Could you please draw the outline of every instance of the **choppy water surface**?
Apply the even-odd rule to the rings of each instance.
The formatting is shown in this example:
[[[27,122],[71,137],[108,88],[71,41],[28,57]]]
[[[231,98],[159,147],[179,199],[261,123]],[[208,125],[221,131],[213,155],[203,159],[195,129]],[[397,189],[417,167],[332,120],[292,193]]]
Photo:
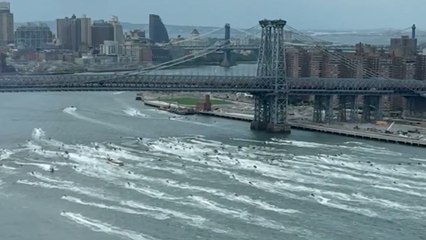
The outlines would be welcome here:
[[[247,123],[198,116],[182,117],[144,107],[134,100],[134,93],[36,93],[32,94],[0,94],[0,239],[135,239],[385,239],[426,239],[426,154],[423,149],[365,141],[294,130],[291,136],[271,135],[251,132]],[[115,166],[108,162],[108,158],[123,161],[124,167]]]

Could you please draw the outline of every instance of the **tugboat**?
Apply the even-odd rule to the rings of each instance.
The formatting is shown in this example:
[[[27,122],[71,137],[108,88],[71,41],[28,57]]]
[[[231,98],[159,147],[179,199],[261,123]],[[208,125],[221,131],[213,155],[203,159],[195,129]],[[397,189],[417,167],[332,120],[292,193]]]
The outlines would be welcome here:
[[[113,159],[109,156],[107,156],[107,163],[117,166],[124,166],[124,163],[122,161]]]

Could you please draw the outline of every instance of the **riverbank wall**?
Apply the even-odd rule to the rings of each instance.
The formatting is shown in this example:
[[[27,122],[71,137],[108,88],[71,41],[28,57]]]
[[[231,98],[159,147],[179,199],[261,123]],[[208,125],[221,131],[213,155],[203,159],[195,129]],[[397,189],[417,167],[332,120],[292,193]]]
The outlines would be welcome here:
[[[330,126],[311,124],[302,122],[290,121],[289,123],[293,129],[312,131],[336,135],[365,139],[378,141],[392,143],[415,146],[420,147],[426,147],[426,141],[419,140],[395,136],[376,133],[372,133],[363,131],[349,130],[345,129],[337,128]],[[241,121],[250,122],[253,120],[253,116],[251,115],[235,113],[217,112],[196,112],[197,114],[207,116],[217,117]],[[148,106],[159,108],[169,106],[169,104],[164,102],[158,101],[145,101],[144,104]]]

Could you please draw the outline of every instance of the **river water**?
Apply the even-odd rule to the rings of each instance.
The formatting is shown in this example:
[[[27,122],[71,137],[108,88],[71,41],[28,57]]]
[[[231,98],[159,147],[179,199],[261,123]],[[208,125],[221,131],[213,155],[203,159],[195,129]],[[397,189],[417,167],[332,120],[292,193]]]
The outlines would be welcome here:
[[[199,116],[181,117],[146,107],[134,100],[135,93],[16,93],[0,94],[0,239],[64,240],[161,239],[322,239],[426,239],[426,154],[423,149],[294,130],[290,136],[265,134],[249,131],[249,123]],[[124,167],[109,164],[107,158],[123,161]]]

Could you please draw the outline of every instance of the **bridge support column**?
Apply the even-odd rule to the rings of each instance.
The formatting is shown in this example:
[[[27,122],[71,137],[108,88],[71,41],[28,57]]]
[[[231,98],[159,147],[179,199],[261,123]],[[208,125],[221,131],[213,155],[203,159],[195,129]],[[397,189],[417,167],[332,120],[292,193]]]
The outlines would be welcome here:
[[[225,67],[229,67],[233,65],[232,56],[232,51],[229,47],[230,43],[230,24],[226,24],[225,27],[225,45],[223,50],[224,52],[224,57],[221,63],[221,66]]]
[[[255,95],[255,101],[254,118],[252,122],[251,123],[251,129],[261,131],[266,130],[267,124],[268,114],[269,112],[267,100],[266,96],[263,94],[259,94],[261,95]]]
[[[382,119],[383,118],[382,107],[382,97],[380,96],[364,96],[363,99],[363,109],[362,120],[365,122],[377,121]]]
[[[320,123],[322,122],[322,107],[321,96],[315,95],[314,97],[314,101],[313,118],[313,122]]]
[[[291,133],[291,128],[287,121],[288,94],[283,92],[279,92],[272,95],[268,96],[268,100],[267,102],[269,106],[268,123],[266,127],[266,132],[277,133]]]
[[[317,123],[323,123],[323,122],[327,123],[331,123],[333,119],[333,97],[330,95],[315,95],[314,102],[314,106],[313,121]],[[324,115],[323,117],[323,113],[324,111]]]
[[[257,75],[258,87],[263,86],[270,91],[255,96],[255,114],[254,119],[251,125],[251,129],[256,130],[265,130],[274,133],[290,133],[291,128],[287,120],[287,111],[289,91],[285,63],[284,34],[284,27],[287,21],[279,20],[263,20],[259,22],[262,28],[262,34],[259,54]]]
[[[406,97],[406,99],[404,109],[404,117],[419,118],[425,118],[426,120],[426,98],[422,97],[415,96],[411,97]]]
[[[349,121],[352,122],[356,122],[357,120],[356,98],[356,96],[350,95],[340,95],[338,98],[339,103],[338,110],[338,121],[341,122],[345,122]],[[349,114],[349,118],[348,120],[347,112],[348,108],[350,112]]]

